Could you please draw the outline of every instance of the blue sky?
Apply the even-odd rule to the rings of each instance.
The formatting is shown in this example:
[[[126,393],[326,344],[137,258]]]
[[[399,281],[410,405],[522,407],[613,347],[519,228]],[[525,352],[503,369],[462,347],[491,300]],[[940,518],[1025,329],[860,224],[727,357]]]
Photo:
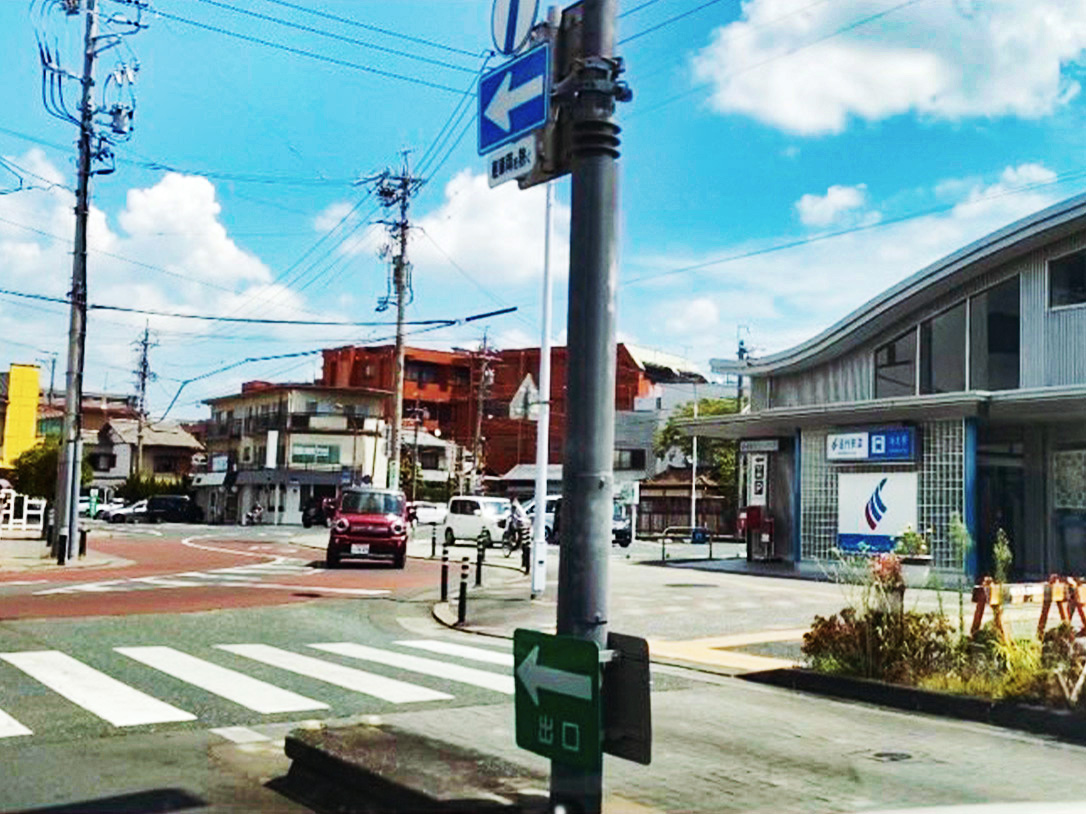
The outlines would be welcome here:
[[[753,347],[770,352],[810,337],[895,281],[1017,217],[1086,189],[1081,139],[1086,119],[1080,87],[1086,55],[1086,6],[1059,0],[657,0],[620,3],[620,48],[636,98],[619,111],[623,132],[619,333],[623,339],[696,359],[733,355],[739,325]],[[138,56],[136,130],[113,174],[95,179],[89,274],[92,301],[184,312],[344,320],[383,319],[373,309],[386,284],[381,231],[369,202],[348,214],[366,191],[350,182],[397,163],[402,148],[421,161],[490,48],[487,0],[157,0],[150,27],[102,57],[102,71]],[[413,203],[414,319],[458,317],[514,303],[521,311],[486,323],[491,340],[506,348],[538,343],[543,190],[488,189],[467,116],[424,165],[427,183]],[[81,23],[18,0],[0,3],[0,156],[15,163],[31,186],[74,185],[73,129],[42,110],[35,31],[43,26],[74,71]],[[212,326],[154,317],[152,413],[159,414],[182,381],[245,357],[286,353],[384,336],[387,329]],[[0,195],[0,279],[3,287],[63,296],[70,275],[71,195],[59,186]],[[67,321],[63,306],[0,298],[0,366],[59,351],[62,371]],[[129,389],[140,316],[95,313],[89,327],[87,388]],[[175,411],[180,416],[204,415],[199,399],[226,392],[248,378],[309,379],[316,362],[305,357],[249,365],[187,386]],[[436,88],[238,40],[176,17],[441,86]],[[473,344],[482,338],[482,323],[413,338],[430,347]],[[556,267],[567,263],[568,179],[558,183]],[[440,44],[443,48],[308,14],[308,8]],[[238,12],[238,8],[361,41],[345,42]],[[555,336],[565,336],[564,273],[556,286]],[[17,186],[14,174],[0,170],[0,192]],[[346,221],[314,251],[304,254],[346,215]]]

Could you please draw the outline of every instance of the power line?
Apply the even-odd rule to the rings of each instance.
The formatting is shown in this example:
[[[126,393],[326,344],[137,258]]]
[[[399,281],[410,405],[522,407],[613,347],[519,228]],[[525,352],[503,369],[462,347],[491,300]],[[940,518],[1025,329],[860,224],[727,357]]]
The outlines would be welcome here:
[[[88,310],[112,311],[170,318],[236,323],[305,326],[385,327],[396,323],[387,321],[326,321],[292,320],[270,318],[238,317],[163,311],[106,304],[87,303]],[[71,304],[70,298],[53,296],[4,288],[0,288],[0,294],[8,296],[40,301],[63,304]],[[457,319],[408,320],[404,324],[411,325],[451,325],[459,323]],[[516,306],[511,306],[499,312],[488,312],[482,316],[491,316],[516,311]],[[468,321],[483,317],[473,317],[462,321]]]
[[[618,20],[636,13],[647,7],[651,6],[660,1],[658,0],[646,0],[646,1],[633,8],[629,9],[618,15]]]
[[[284,0],[266,0],[264,1],[344,24],[379,33],[454,53],[470,56],[479,56],[478,52],[474,52],[432,40],[406,34],[348,18],[310,8]]]
[[[1053,180],[1031,184],[987,195],[976,196],[965,201],[931,208],[880,221],[789,241],[758,249],[726,256],[678,268],[646,275],[626,281],[621,285],[631,285],[664,277],[687,273],[716,265],[720,265],[786,250],[860,232],[868,231],[951,210],[961,206],[1027,192],[1038,188],[1061,184],[1078,177],[1086,176],[1086,170],[1079,170],[1057,176]]]
[[[707,1],[691,9],[673,16],[640,31],[630,35],[618,41],[619,45],[625,44],[646,35],[654,32],[716,4],[723,0],[707,0]]]
[[[388,47],[379,45],[344,35],[338,34],[287,20],[279,17],[241,8],[216,0],[197,0],[203,3],[239,14],[270,22],[297,30],[371,49],[432,65],[463,72],[471,73],[473,69],[442,60],[435,59]]]
[[[655,105],[632,112],[628,118],[632,118],[656,111],[678,100],[715,85],[722,79],[730,79],[775,61],[792,55],[874,21],[897,11],[925,0],[905,0],[905,1],[876,13],[856,20],[813,40],[799,45],[761,61],[740,68],[723,77],[705,82],[666,98]]]
[[[461,94],[459,89],[413,76],[380,69],[276,42],[241,33],[155,9],[153,13],[160,17],[226,36],[327,63],[451,93]]]

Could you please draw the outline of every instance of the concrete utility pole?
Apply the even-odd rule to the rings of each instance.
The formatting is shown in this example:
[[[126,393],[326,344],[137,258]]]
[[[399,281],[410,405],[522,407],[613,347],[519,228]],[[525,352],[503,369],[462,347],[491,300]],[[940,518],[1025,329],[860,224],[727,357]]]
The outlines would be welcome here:
[[[76,550],[78,531],[78,499],[81,489],[81,448],[83,375],[86,331],[87,291],[87,234],[93,150],[95,105],[93,101],[94,75],[98,21],[95,0],[86,0],[84,43],[76,199],[72,280],[70,295],[70,315],[65,408],[63,423],[63,446],[56,499],[54,552],[59,563],[64,564]]]
[[[693,531],[697,526],[697,517],[696,513],[697,503],[697,491],[696,493],[698,458],[698,438],[696,434],[692,436],[692,467],[690,501],[690,511],[691,541],[693,541]],[[693,382],[693,417],[698,418],[697,381]]]
[[[531,560],[531,593],[534,598],[545,593],[547,568],[546,512],[548,487],[550,402],[551,396],[551,307],[553,285],[550,270],[550,249],[552,222],[553,185],[548,181],[546,189],[545,227],[541,332],[536,450],[535,509],[533,524]]]
[[[133,472],[138,476],[142,474],[144,431],[147,412],[146,392],[148,382],[153,380],[154,376],[150,369],[149,360],[149,350],[152,346],[149,333],[149,327],[145,325],[145,329],[140,339],[137,343],[140,353],[138,365],[136,370],[138,395],[138,415],[137,450],[133,468]]]
[[[493,372],[490,368],[490,356],[487,337],[485,332],[479,356],[481,360],[479,380],[477,391],[476,419],[473,437],[473,451],[471,489],[472,493],[477,493],[481,487],[480,476],[481,468],[480,463],[482,452],[482,424],[489,388],[493,382]]]
[[[408,234],[410,227],[408,216],[410,198],[421,187],[422,179],[410,176],[408,153],[404,150],[402,170],[399,175],[384,174],[377,182],[377,195],[386,208],[399,210],[397,219],[383,221],[389,228],[390,237],[393,243],[392,274],[392,295],[380,299],[377,311],[383,311],[388,307],[390,299],[394,299],[397,311],[393,389],[394,404],[391,430],[387,486],[393,489],[399,488],[402,426],[403,414],[404,352],[404,324],[407,306],[413,298],[410,276],[410,265],[407,259]]]
[[[567,431],[564,460],[561,551],[557,611],[557,634],[594,641],[604,650],[607,644],[607,590],[612,522],[615,361],[615,293],[617,281],[616,215],[619,203],[616,161],[619,155],[619,129],[613,119],[616,98],[630,98],[615,81],[621,67],[613,57],[617,0],[584,0],[582,39],[584,59],[577,69],[573,80],[571,218],[568,326]],[[551,761],[551,806],[586,814],[599,814],[602,803],[602,770],[578,768]]]

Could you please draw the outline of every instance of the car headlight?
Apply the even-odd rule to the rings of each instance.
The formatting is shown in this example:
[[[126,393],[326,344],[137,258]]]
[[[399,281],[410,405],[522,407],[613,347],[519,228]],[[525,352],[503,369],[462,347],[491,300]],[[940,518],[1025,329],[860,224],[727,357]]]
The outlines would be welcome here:
[[[335,521],[334,530],[341,533],[344,533],[348,531],[350,527],[349,521],[345,518],[340,518]]]
[[[391,533],[394,535],[398,535],[402,534],[405,530],[405,526],[400,522],[395,522],[391,524]]]

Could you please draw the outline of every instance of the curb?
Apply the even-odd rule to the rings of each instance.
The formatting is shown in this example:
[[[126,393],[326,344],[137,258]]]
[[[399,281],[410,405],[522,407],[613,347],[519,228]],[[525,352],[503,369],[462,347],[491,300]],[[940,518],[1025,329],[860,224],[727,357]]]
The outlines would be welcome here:
[[[995,701],[969,696],[958,696],[864,679],[818,673],[812,670],[791,668],[741,674],[739,678],[758,683],[831,697],[875,704],[882,706],[992,725],[1042,735],[1047,735],[1078,744],[1086,744],[1086,717],[1072,712],[1010,701]]]

